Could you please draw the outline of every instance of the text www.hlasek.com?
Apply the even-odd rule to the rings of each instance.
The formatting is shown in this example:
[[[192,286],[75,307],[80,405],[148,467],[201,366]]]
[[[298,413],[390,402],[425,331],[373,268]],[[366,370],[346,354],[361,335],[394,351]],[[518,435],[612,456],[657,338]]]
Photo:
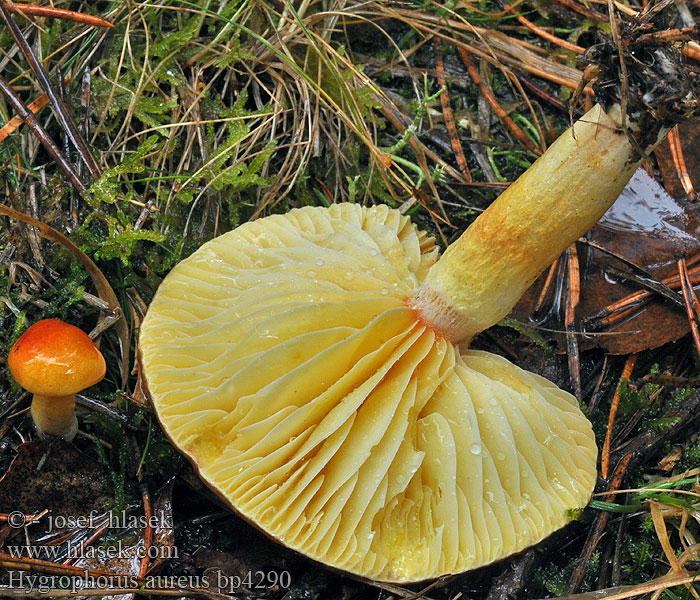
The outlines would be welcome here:
[[[151,546],[147,548],[142,546],[123,545],[121,541],[113,545],[103,546],[84,545],[82,541],[76,544],[69,541],[67,546],[37,545],[8,545],[8,552],[12,558],[24,558],[54,561],[61,559],[87,559],[110,560],[124,558],[134,558],[142,559],[146,557],[153,559],[179,559],[177,546]]]

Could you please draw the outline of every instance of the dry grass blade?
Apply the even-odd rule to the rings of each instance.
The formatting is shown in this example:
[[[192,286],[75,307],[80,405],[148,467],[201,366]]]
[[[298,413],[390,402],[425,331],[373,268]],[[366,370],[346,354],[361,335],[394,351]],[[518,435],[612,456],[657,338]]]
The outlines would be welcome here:
[[[666,575],[650,581],[632,585],[619,586],[595,591],[575,594],[569,594],[557,597],[555,600],[624,600],[628,598],[633,598],[652,593],[661,589],[661,591],[682,585],[693,584],[697,582],[699,574],[691,572],[692,573],[681,575]]]
[[[554,61],[534,52],[532,46],[509,36],[498,30],[478,27],[455,18],[447,19],[420,12],[397,9],[394,14],[419,31],[439,37],[443,41],[454,45],[502,69],[507,66],[521,70],[576,91],[581,77],[581,72],[577,69]],[[589,97],[594,94],[590,86],[585,86],[583,93]],[[467,33],[471,37],[465,37]]]
[[[122,313],[118,299],[111,285],[97,265],[67,237],[53,228],[39,221],[4,204],[0,204],[0,213],[28,224],[36,228],[41,236],[57,243],[67,250],[83,264],[88,272],[97,290],[99,297],[108,303],[110,308],[110,314],[102,314],[98,327],[105,322],[116,325],[117,333],[119,340],[121,355],[122,386],[126,385],[129,369],[129,335],[127,325]]]
[[[650,511],[657,537],[661,545],[665,556],[670,565],[672,570],[675,574],[679,574],[685,572],[679,561],[672,547],[669,537],[664,518],[660,509],[658,502],[651,500],[649,504]],[[686,586],[691,592],[695,598],[698,598],[697,594],[688,583]]]

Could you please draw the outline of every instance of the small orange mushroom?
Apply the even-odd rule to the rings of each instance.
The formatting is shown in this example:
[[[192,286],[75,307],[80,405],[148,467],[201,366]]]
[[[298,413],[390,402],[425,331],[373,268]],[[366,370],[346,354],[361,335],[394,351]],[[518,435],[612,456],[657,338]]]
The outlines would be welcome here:
[[[75,413],[75,394],[80,391],[97,383],[103,379],[106,368],[103,356],[88,335],[79,328],[56,319],[45,319],[31,326],[16,342],[8,355],[8,365],[13,376],[22,387],[33,394],[31,414],[38,433],[60,436],[69,441],[77,434],[78,425]]]

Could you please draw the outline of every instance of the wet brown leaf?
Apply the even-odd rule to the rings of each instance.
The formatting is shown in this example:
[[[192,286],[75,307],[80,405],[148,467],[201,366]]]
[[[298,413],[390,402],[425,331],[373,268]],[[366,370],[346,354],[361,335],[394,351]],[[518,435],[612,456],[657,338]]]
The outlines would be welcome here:
[[[654,184],[649,184],[647,175],[636,175],[632,193],[627,192],[620,197],[614,206],[588,234],[588,239],[644,269],[654,279],[658,281],[677,273],[676,260],[681,253],[691,256],[700,252],[700,221],[698,205],[673,199]],[[615,323],[598,331],[586,330],[586,335],[579,334],[579,342],[582,349],[602,347],[612,354],[630,354],[657,347],[680,338],[689,331],[688,320],[684,310],[654,295],[649,302]],[[609,254],[584,244],[579,244],[581,276],[581,296],[576,315],[576,330],[581,331],[586,319],[608,306],[641,289],[639,285],[612,274],[613,269],[631,271],[630,267]],[[562,332],[554,335],[560,351],[565,351],[566,345],[563,329],[563,299],[552,300],[551,294],[537,321],[532,315],[546,277],[546,272],[528,291],[513,312],[513,317],[528,324],[535,324]],[[558,290],[555,281],[553,291]]]

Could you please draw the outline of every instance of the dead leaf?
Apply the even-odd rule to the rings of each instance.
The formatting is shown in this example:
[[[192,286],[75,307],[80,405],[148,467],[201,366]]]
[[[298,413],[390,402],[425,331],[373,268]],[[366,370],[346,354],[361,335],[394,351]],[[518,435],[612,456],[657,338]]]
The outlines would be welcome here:
[[[700,206],[672,198],[640,169],[633,180],[631,191],[628,187],[612,208],[586,236],[590,240],[646,270],[650,277],[658,281],[677,273],[676,261],[679,254],[684,253],[691,256],[700,252]],[[689,332],[689,327],[685,311],[653,295],[650,301],[631,315],[600,331],[589,330],[578,338],[581,349],[602,347],[612,354],[629,354],[656,347],[678,339]],[[587,317],[641,289],[638,285],[611,273],[612,269],[631,270],[623,262],[600,250],[580,243],[581,296],[577,312],[577,331],[584,329]],[[560,351],[565,351],[566,345],[562,321],[563,299],[545,321],[538,321],[532,316],[546,276],[546,272],[526,293],[514,310],[513,317],[525,323],[563,331],[554,336]]]

